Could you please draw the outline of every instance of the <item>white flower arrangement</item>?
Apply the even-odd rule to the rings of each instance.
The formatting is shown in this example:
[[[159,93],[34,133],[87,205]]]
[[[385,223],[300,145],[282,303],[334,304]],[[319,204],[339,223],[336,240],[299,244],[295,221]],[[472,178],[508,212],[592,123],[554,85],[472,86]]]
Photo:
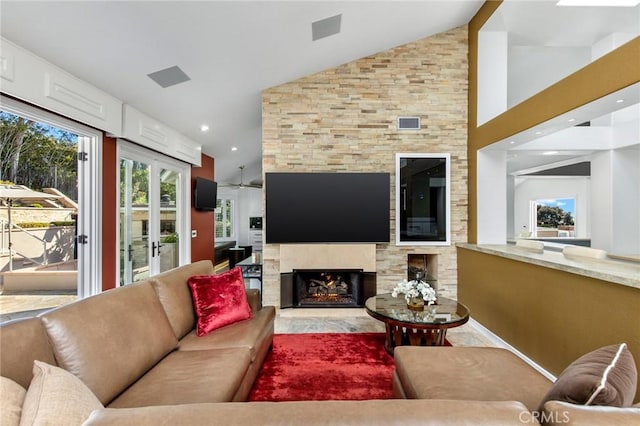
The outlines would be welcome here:
[[[437,299],[435,290],[426,282],[419,280],[410,280],[412,281],[403,280],[402,282],[398,283],[392,292],[392,297],[398,297],[399,294],[404,294],[406,302],[410,303],[413,298],[421,297],[425,302],[428,305],[435,303]]]

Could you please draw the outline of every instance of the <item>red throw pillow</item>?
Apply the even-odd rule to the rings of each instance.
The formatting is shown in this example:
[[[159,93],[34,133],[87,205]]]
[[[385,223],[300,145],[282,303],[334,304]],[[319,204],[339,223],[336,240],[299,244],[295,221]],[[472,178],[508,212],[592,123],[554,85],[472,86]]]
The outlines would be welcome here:
[[[188,279],[188,284],[190,288],[197,320],[196,336],[203,336],[218,328],[243,320],[250,319],[253,315],[247,299],[241,269],[237,267],[217,275],[201,275],[193,276]]]

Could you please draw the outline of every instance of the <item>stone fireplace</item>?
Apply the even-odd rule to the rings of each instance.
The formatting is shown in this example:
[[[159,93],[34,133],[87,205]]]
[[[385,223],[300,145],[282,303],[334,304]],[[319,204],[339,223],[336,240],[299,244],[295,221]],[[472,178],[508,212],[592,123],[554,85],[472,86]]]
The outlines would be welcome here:
[[[368,297],[374,296],[377,290],[376,279],[375,244],[307,244],[302,245],[280,245],[280,308],[289,308],[362,307]]]

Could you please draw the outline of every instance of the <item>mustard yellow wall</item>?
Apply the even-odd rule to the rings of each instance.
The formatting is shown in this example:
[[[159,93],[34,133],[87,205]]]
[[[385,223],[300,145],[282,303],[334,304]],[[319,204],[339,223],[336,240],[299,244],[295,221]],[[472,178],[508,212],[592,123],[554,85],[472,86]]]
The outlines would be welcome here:
[[[552,373],[558,374],[571,362],[583,354],[601,346],[621,342],[628,343],[640,371],[640,290],[560,271],[458,248],[458,300],[470,307],[472,317]],[[479,127],[477,125],[477,63],[478,31],[500,5],[501,1],[487,1],[469,24],[469,124],[468,159],[469,163],[468,242],[477,243],[477,150],[539,124],[549,119],[640,81],[640,38],[636,38]],[[635,400],[640,400],[640,387]]]
[[[469,130],[468,152],[469,164],[469,208],[468,241],[474,244],[477,240],[477,151],[482,148],[544,122],[592,101],[636,83],[640,81],[640,36],[586,66],[560,81],[478,127],[477,122],[477,64],[478,32],[499,6],[502,1],[490,1],[485,3],[469,24]]]
[[[625,286],[466,249],[458,248],[458,300],[470,308],[472,317],[476,320],[550,372],[557,375],[573,361],[585,353],[606,345],[626,342],[640,370],[640,289]],[[635,399],[640,400],[640,385]]]

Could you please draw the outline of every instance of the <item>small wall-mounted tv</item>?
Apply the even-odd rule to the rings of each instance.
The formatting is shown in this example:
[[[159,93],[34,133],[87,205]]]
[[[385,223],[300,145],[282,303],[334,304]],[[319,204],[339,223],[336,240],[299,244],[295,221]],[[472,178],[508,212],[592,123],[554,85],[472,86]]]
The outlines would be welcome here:
[[[272,244],[297,243],[388,243],[390,239],[390,173],[330,173],[265,173],[265,222],[266,242]]]
[[[200,177],[197,177],[195,182],[194,193],[194,207],[198,210],[211,211],[215,210],[217,203],[217,182]]]

